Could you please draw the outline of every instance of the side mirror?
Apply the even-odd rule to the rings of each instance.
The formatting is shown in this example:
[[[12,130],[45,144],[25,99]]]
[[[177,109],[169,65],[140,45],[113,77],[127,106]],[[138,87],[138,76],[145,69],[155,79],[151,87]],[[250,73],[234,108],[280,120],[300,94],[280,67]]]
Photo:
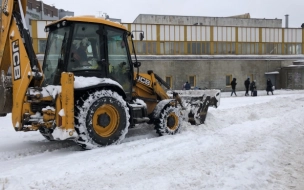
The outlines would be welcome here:
[[[137,68],[141,66],[141,62],[135,62],[133,63],[135,68]]]
[[[144,38],[144,33],[142,32],[143,33],[139,33],[139,38],[141,42]]]

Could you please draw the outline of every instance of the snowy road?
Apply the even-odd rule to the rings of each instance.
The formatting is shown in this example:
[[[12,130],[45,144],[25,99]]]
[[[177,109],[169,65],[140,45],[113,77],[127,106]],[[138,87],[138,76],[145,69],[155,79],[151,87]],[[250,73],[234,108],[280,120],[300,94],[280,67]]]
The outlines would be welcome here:
[[[304,189],[304,117],[304,91],[288,91],[280,90],[275,92],[275,96],[268,96],[261,92],[259,97],[230,97],[228,92],[222,94],[221,104],[218,109],[210,108],[204,125],[192,126],[185,122],[182,133],[172,136],[158,137],[153,130],[153,125],[142,125],[130,130],[122,144],[105,147],[88,151],[83,151],[72,142],[48,142],[37,132],[15,132],[11,125],[10,117],[0,118],[0,189],[18,190],[35,189],[131,189],[139,190],[146,189],[254,189],[274,189],[278,190],[293,189],[300,190]]]

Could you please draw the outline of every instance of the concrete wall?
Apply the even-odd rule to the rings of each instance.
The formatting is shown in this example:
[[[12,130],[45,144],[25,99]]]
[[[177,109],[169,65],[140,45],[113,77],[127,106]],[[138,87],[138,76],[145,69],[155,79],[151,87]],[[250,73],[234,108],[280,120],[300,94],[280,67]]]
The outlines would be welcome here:
[[[134,21],[133,23],[157,24],[163,24],[186,25],[193,25],[197,23],[198,25],[219,26],[231,26],[254,27],[270,27],[281,28],[282,26],[282,19],[257,19],[253,18],[249,19],[234,18],[228,17],[213,17],[191,16],[186,16],[164,15],[158,15],[140,14]]]
[[[138,56],[138,59],[142,64],[139,70],[141,73],[145,73],[149,70],[153,70],[153,72],[160,76],[164,81],[166,77],[172,77],[172,89],[177,90],[182,89],[182,85],[187,81],[189,76],[196,76],[196,86],[203,88],[205,87],[209,89],[222,89],[222,91],[231,91],[231,87],[226,85],[226,75],[231,74],[233,78],[237,79],[236,91],[245,91],[244,82],[250,74],[256,82],[257,88],[259,90],[266,90],[266,81],[269,77],[276,89],[304,89],[304,65],[295,66],[291,66],[295,60],[304,62],[304,55],[301,56],[283,56],[279,58],[274,56],[262,57],[264,56],[248,56],[246,57],[236,56],[240,58],[231,57],[215,56],[212,58],[202,58],[191,56],[175,56],[171,57],[163,56]],[[37,58],[42,65],[44,56],[43,54],[38,54]],[[280,72],[278,74],[265,74],[274,71]]]
[[[284,67],[281,69],[279,77],[280,77],[281,84],[282,88],[291,89],[304,89],[304,65],[297,65],[299,66],[293,65],[291,65],[287,67]]]
[[[208,58],[210,59],[187,56],[171,56],[176,58],[174,60],[164,56],[154,56],[150,57],[146,56],[139,56],[138,58],[141,62],[140,72],[145,72],[148,70],[152,70],[157,74],[164,79],[167,77],[172,77],[172,85],[173,89],[181,89],[184,82],[189,80],[189,76],[196,76],[196,86],[203,88],[205,87],[211,89],[221,89],[224,91],[231,91],[231,87],[226,85],[226,75],[232,75],[232,78],[237,78],[237,83],[236,90],[245,90],[244,83],[248,76],[252,76],[257,81],[256,83],[258,90],[266,89],[266,82],[267,78],[271,78],[273,84],[278,88],[286,87],[281,83],[285,84],[280,80],[287,80],[284,78],[280,77],[280,74],[270,76],[265,74],[266,72],[281,71],[281,68],[291,64],[295,60],[300,58],[304,60],[304,56],[296,57],[285,57],[288,59],[279,59],[275,57],[261,57],[259,58],[254,56],[244,57],[238,56],[238,58],[234,57],[228,57],[216,56]]]

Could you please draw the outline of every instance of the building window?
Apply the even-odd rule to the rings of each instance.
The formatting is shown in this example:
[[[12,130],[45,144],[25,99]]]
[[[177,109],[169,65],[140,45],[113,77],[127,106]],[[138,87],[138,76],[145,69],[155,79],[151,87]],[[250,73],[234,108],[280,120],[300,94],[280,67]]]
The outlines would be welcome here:
[[[156,42],[147,42],[147,54],[154,55],[156,55]]]
[[[172,87],[172,77],[170,76],[166,76],[166,82],[170,87],[171,89]]]
[[[195,87],[196,85],[196,76],[189,76],[189,82],[191,86],[191,87]]]
[[[43,40],[41,39],[39,40],[38,41],[38,53],[45,53],[46,44],[47,40]]]
[[[231,86],[232,76],[233,75],[226,75],[226,86]]]
[[[138,41],[134,43],[135,47],[135,50],[137,54],[142,54],[140,55],[146,54],[146,42],[144,41]]]
[[[54,16],[53,11],[50,11],[50,16],[53,17]]]
[[[165,50],[165,54],[168,55],[173,55],[174,53],[174,42],[165,42],[164,44]]]
[[[29,25],[32,25],[31,21],[32,23],[32,21],[33,20],[29,18]]]
[[[160,42],[160,54],[163,55],[164,53],[164,42]]]
[[[29,2],[28,5],[28,9],[31,10],[32,10],[32,3]]]

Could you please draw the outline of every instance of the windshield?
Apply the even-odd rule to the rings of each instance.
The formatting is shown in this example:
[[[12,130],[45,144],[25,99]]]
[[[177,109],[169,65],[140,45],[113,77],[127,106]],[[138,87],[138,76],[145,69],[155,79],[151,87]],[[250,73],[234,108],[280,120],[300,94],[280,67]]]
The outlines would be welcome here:
[[[88,77],[93,76],[102,78],[106,77],[116,81],[123,87],[126,93],[131,93],[133,76],[132,64],[127,43],[127,31],[113,27],[94,23],[72,22],[60,28],[55,27],[50,31],[46,49],[45,60],[44,59],[43,69],[45,76],[45,83],[49,85],[55,85],[60,84],[61,72],[73,72],[75,76],[84,76]]]
[[[63,64],[64,56],[65,56],[66,46],[70,28],[68,27],[63,27],[65,28],[60,28],[50,32],[48,38],[44,62],[43,65],[43,70],[45,77],[45,83],[48,84],[54,84],[55,75],[57,70],[58,64]]]
[[[99,31],[101,31],[101,26],[97,24],[85,23],[76,23],[74,27],[74,31],[72,36],[71,49],[69,56],[68,66],[67,70],[72,72],[86,70],[101,70],[101,59],[105,57],[100,54],[102,53],[101,48],[104,44],[103,41],[102,36]]]

